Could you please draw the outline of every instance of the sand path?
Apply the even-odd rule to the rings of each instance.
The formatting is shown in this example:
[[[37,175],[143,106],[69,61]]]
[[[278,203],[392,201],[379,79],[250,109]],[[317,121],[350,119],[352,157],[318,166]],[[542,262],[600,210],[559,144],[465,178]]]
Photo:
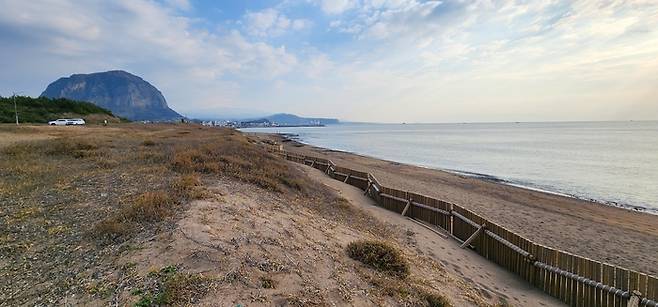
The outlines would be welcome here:
[[[492,263],[468,249],[461,249],[456,241],[448,237],[443,237],[416,223],[395,213],[376,206],[373,200],[365,196],[360,189],[333,179],[316,169],[308,167],[301,168],[312,178],[333,189],[352,204],[359,207],[383,222],[396,224],[412,230],[415,234],[416,248],[419,253],[430,256],[444,265],[447,271],[470,282],[476,287],[487,291],[480,291],[485,295],[492,295],[502,297],[514,306],[562,306],[562,303],[533,287],[523,280]]]

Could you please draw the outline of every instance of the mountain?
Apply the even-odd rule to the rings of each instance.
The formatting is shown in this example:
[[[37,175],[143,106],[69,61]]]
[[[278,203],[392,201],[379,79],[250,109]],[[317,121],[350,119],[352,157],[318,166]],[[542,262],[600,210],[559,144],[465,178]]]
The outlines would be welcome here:
[[[302,125],[319,125],[338,124],[340,120],[331,118],[309,118],[301,117],[292,114],[280,113],[281,114],[276,114],[263,118],[270,122],[275,123],[281,125],[289,125],[293,126]]]
[[[151,84],[139,77],[124,71],[116,70],[111,71],[87,74],[76,74],[59,79],[48,86],[41,96],[51,98],[65,98],[73,100],[91,102],[98,106],[110,110],[113,114],[133,120],[174,120],[184,117],[169,108],[165,99],[161,92]]]

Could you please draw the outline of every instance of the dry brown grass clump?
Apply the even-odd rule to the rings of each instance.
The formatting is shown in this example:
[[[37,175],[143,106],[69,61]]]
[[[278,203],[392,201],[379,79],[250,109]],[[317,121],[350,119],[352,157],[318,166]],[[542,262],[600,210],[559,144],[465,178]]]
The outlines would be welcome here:
[[[139,226],[159,222],[173,215],[179,205],[179,201],[173,198],[166,191],[154,191],[152,192],[146,192],[138,196],[133,203],[127,206],[108,218],[101,220],[94,228],[93,233],[95,237],[103,240],[116,241],[120,238],[130,233]]]
[[[146,192],[138,196],[132,205],[126,210],[122,210],[122,213],[125,219],[137,222],[158,222],[172,215],[175,210],[174,206],[178,205],[178,201],[171,197],[167,191],[153,191],[151,192]]]
[[[357,269],[357,271],[362,278],[374,287],[379,294],[393,298],[402,306],[417,306],[440,307],[448,307],[453,306],[450,300],[429,286],[431,284],[426,281],[418,279],[412,276],[402,279],[397,276],[377,271]]]
[[[188,274],[179,272],[175,266],[167,266],[158,271],[149,274],[148,284],[144,288],[133,291],[133,295],[140,295],[139,299],[134,305],[140,307],[173,305],[174,306],[183,306],[196,303],[211,289],[213,281],[199,274]]]
[[[247,138],[241,135],[226,135],[221,139],[209,141],[199,146],[177,146],[174,151],[171,164],[173,169],[178,172],[185,173],[197,172],[207,174],[218,174],[235,178],[245,182],[251,183],[263,188],[279,192],[289,190],[304,191],[304,184],[299,178],[299,174],[294,171],[290,165],[268,153],[265,149],[250,143]]]
[[[181,199],[187,200],[198,199],[203,198],[204,194],[203,185],[201,181],[201,177],[197,173],[192,173],[177,177],[172,183],[169,190],[172,194]]]
[[[149,147],[151,146],[155,146],[156,144],[153,140],[147,139],[142,142],[142,145],[145,146]]]
[[[104,241],[116,241],[125,237],[141,226],[145,226],[161,222],[175,215],[175,213],[182,210],[183,203],[189,200],[203,197],[204,193],[200,177],[196,174],[189,174],[177,178],[173,181],[168,190],[147,191],[137,196],[131,204],[125,206],[111,216],[100,221],[94,228],[92,233],[96,237]]]
[[[347,252],[350,257],[367,265],[374,268],[379,271],[398,276],[403,278],[409,275],[409,266],[400,251],[385,242],[369,240],[360,240],[348,244],[347,248]]]
[[[265,289],[274,289],[276,286],[276,281],[268,277],[261,277],[260,279],[261,287]]]
[[[67,156],[77,158],[81,158],[95,155],[98,148],[98,146],[89,140],[79,140],[67,138],[63,138],[61,139],[19,143],[11,145],[4,149],[2,153],[8,156],[19,157],[30,157],[36,155],[40,155],[44,154],[48,156]]]
[[[449,300],[445,297],[441,295],[429,293],[424,293],[424,297],[430,307],[445,307],[452,306],[452,305]]]

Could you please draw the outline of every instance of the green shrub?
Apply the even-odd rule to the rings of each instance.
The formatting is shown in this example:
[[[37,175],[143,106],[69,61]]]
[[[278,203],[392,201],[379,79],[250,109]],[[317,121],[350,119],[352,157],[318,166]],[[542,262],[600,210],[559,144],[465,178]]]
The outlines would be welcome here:
[[[25,123],[45,123],[63,116],[65,114],[74,114],[82,116],[92,114],[101,114],[110,116],[114,116],[109,110],[99,107],[92,103],[76,101],[62,98],[54,99],[43,97],[34,98],[25,96],[16,96],[15,98],[17,111],[19,116],[19,121]],[[0,123],[11,123],[15,122],[14,97],[0,97]]]

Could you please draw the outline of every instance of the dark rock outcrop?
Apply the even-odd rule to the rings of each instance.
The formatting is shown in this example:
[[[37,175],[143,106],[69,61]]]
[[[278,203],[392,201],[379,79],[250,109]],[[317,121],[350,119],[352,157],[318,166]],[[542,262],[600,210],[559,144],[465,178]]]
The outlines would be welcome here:
[[[85,74],[77,74],[61,78],[49,85],[41,95],[50,98],[65,98],[73,100],[90,102],[114,112],[113,114],[133,120],[151,120],[155,121],[174,120],[184,117],[168,107],[166,100],[160,91],[152,85],[141,78],[124,71],[113,71]]]

